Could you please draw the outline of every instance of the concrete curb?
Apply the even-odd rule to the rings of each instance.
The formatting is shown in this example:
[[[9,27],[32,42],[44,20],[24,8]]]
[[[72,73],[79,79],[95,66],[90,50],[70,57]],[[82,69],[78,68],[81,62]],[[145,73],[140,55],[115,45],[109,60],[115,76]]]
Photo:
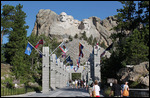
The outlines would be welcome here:
[[[34,94],[37,92],[29,92],[25,94],[16,95],[4,96],[0,96],[3,97],[23,97]]]

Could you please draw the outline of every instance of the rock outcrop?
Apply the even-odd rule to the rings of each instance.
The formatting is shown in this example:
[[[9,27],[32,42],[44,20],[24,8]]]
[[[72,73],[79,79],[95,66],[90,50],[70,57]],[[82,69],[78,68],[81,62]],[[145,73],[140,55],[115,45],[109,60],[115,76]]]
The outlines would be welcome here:
[[[114,31],[109,29],[117,25],[116,20],[113,16],[109,16],[109,17],[101,21],[100,18],[94,16],[92,17],[87,18],[89,19],[84,19],[81,21],[76,20],[73,16],[69,15],[66,14],[68,13],[63,12],[58,15],[54,12],[49,9],[43,10],[45,9],[41,9],[36,16],[36,20],[35,25],[32,32],[33,33],[38,36],[42,34],[45,34],[47,36],[52,35],[50,36],[56,35],[60,36],[59,39],[65,39],[66,36],[63,35],[68,35],[67,38],[70,34],[72,37],[75,36],[77,34],[81,34],[85,32],[87,37],[90,37],[91,35],[99,41],[102,42],[104,42],[106,46],[109,46],[112,42],[110,38],[108,37],[113,33],[117,33]]]
[[[119,80],[124,81],[136,81],[149,87],[149,62],[142,62],[144,63],[140,63],[139,65],[134,65],[133,67],[129,68],[123,68],[119,70],[118,75],[119,76],[122,78]]]

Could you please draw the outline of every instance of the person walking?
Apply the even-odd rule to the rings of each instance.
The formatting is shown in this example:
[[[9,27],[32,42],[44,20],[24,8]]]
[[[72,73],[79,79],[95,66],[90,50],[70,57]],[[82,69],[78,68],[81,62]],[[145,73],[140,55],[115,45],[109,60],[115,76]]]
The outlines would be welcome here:
[[[80,87],[84,88],[83,87],[83,81],[81,79],[80,83]]]
[[[121,97],[122,91],[121,86],[117,83],[117,79],[116,81],[115,79],[114,84],[111,89],[111,91],[109,95],[110,97],[112,94],[113,91],[114,93],[114,97]]]
[[[84,88],[86,88],[86,81],[84,81]]]
[[[125,97],[129,97],[129,89],[128,82],[126,81],[123,87],[123,91],[122,96]]]
[[[78,81],[76,79],[75,81],[75,86],[77,89],[77,85]]]
[[[86,91],[88,87],[88,91],[90,95],[91,98],[92,96],[92,92],[93,82],[91,78],[90,78],[87,84]]]
[[[98,86],[98,82],[99,81],[95,80],[94,85],[92,89],[92,92],[95,92],[95,96],[94,94],[93,97],[100,97],[100,92],[99,94],[100,90],[100,87]]]
[[[78,88],[80,88],[80,80],[78,78]]]
[[[72,88],[76,87],[75,86],[75,83],[73,79],[72,84]]]

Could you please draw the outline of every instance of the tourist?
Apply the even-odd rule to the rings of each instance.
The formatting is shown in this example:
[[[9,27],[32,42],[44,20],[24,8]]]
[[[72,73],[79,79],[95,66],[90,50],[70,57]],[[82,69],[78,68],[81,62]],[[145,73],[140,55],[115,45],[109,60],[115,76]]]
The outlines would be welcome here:
[[[83,81],[81,79],[80,83],[80,87],[84,88],[83,87]]]
[[[124,86],[123,87],[123,91],[122,96],[125,97],[129,97],[129,89],[128,82],[126,81]]]
[[[86,88],[86,81],[84,81],[84,88]]]
[[[76,87],[75,86],[75,83],[73,79],[72,84],[72,88]]]
[[[87,84],[86,91],[87,89],[87,87],[90,95],[91,98],[92,96],[92,92],[93,82],[91,78],[90,78]]]
[[[75,86],[77,89],[77,85],[78,81],[76,79],[75,81]]]
[[[78,78],[78,88],[80,88],[80,80]]]
[[[69,80],[69,85],[71,88],[72,81],[73,80]]]
[[[96,96],[95,94],[96,97],[100,97],[100,92],[99,94],[100,90],[100,87],[98,86],[98,82],[99,81],[95,80],[94,85],[92,89],[92,91],[95,91]],[[93,95],[93,97],[94,97],[94,96]]]
[[[121,86],[117,83],[117,79],[116,81],[115,79],[114,84],[111,89],[111,91],[109,95],[110,97],[112,94],[113,91],[114,93],[114,97],[121,97],[122,91]]]

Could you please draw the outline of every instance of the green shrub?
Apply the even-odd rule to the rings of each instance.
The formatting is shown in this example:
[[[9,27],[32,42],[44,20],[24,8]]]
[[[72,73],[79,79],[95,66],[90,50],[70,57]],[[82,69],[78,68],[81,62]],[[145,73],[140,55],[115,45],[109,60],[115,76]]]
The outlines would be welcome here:
[[[74,37],[76,40],[78,38],[78,34],[77,33]]]
[[[105,89],[104,92],[105,96],[108,97],[111,91],[111,88],[109,87]],[[112,97],[114,95],[112,92]]]

